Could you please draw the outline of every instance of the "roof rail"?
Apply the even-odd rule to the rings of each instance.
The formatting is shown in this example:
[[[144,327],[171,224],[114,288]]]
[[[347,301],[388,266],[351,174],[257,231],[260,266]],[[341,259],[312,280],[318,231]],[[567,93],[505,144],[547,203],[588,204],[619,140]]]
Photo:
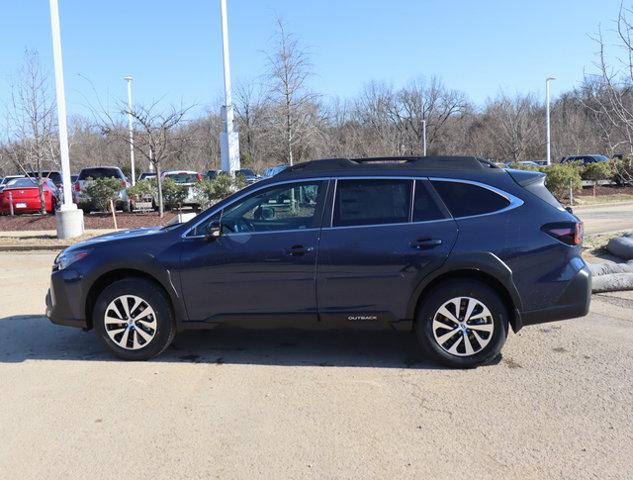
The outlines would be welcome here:
[[[425,168],[447,168],[470,169],[491,168],[497,168],[492,162],[473,156],[393,156],[389,157],[379,157],[357,158],[351,160],[362,164],[377,163],[405,163],[413,166]]]
[[[468,170],[479,170],[487,168],[499,168],[491,162],[474,156],[393,156],[389,157],[345,158],[336,158],[315,160],[296,164],[282,171],[279,175],[284,175],[296,172],[307,171],[318,171],[346,169],[364,167],[398,167],[425,169],[445,169]]]

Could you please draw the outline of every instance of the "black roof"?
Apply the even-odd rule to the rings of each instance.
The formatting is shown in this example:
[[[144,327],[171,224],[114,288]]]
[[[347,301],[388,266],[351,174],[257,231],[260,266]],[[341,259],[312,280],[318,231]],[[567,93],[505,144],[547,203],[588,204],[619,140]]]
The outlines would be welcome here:
[[[394,157],[344,158],[320,159],[296,164],[275,175],[281,177],[297,173],[331,172],[345,170],[349,172],[356,169],[371,170],[388,170],[392,171],[413,170],[445,170],[478,171],[498,168],[492,162],[473,156],[428,156],[424,157],[402,156]]]

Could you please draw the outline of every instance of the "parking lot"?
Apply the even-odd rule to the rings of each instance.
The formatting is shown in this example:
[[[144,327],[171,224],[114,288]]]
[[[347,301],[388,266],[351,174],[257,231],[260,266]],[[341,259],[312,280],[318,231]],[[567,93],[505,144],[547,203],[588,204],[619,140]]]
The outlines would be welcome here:
[[[628,453],[633,446],[633,296],[628,293],[594,296],[592,313],[586,318],[527,328],[510,337],[499,363],[469,371],[445,370],[419,357],[413,337],[388,331],[347,332],[221,329],[179,336],[174,347],[155,361],[136,363],[113,361],[91,333],[54,326],[45,319],[43,301],[54,253],[1,253],[0,378],[2,405],[0,409],[0,471],[4,478],[400,478],[631,478],[633,459]]]

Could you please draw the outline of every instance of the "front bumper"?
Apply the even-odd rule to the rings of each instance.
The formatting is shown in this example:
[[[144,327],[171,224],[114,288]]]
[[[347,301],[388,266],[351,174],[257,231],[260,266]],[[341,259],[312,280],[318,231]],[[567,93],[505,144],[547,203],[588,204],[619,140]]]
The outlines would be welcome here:
[[[577,271],[573,278],[569,281],[567,286],[556,303],[544,309],[533,311],[522,312],[521,315],[522,326],[563,320],[581,317],[588,314],[591,300],[591,273],[588,267],[585,265]]]
[[[78,273],[71,269],[65,269],[65,270],[54,272],[51,277],[51,284],[48,292],[46,296],[46,315],[52,323],[60,325],[69,326],[85,329],[89,328],[88,327],[85,316],[85,312],[80,308],[82,295],[80,284],[81,278]]]

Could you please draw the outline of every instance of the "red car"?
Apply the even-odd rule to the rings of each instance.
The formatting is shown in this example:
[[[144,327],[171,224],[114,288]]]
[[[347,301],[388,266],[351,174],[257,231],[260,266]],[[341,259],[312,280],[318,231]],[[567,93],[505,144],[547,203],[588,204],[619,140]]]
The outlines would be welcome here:
[[[39,195],[39,191],[36,179],[25,177],[27,178],[20,178],[10,181],[0,193],[0,213],[10,213],[10,203],[12,200],[14,213],[39,212],[41,205]],[[54,184],[50,179],[43,179],[45,208],[48,213],[54,212],[57,202],[57,189]]]

